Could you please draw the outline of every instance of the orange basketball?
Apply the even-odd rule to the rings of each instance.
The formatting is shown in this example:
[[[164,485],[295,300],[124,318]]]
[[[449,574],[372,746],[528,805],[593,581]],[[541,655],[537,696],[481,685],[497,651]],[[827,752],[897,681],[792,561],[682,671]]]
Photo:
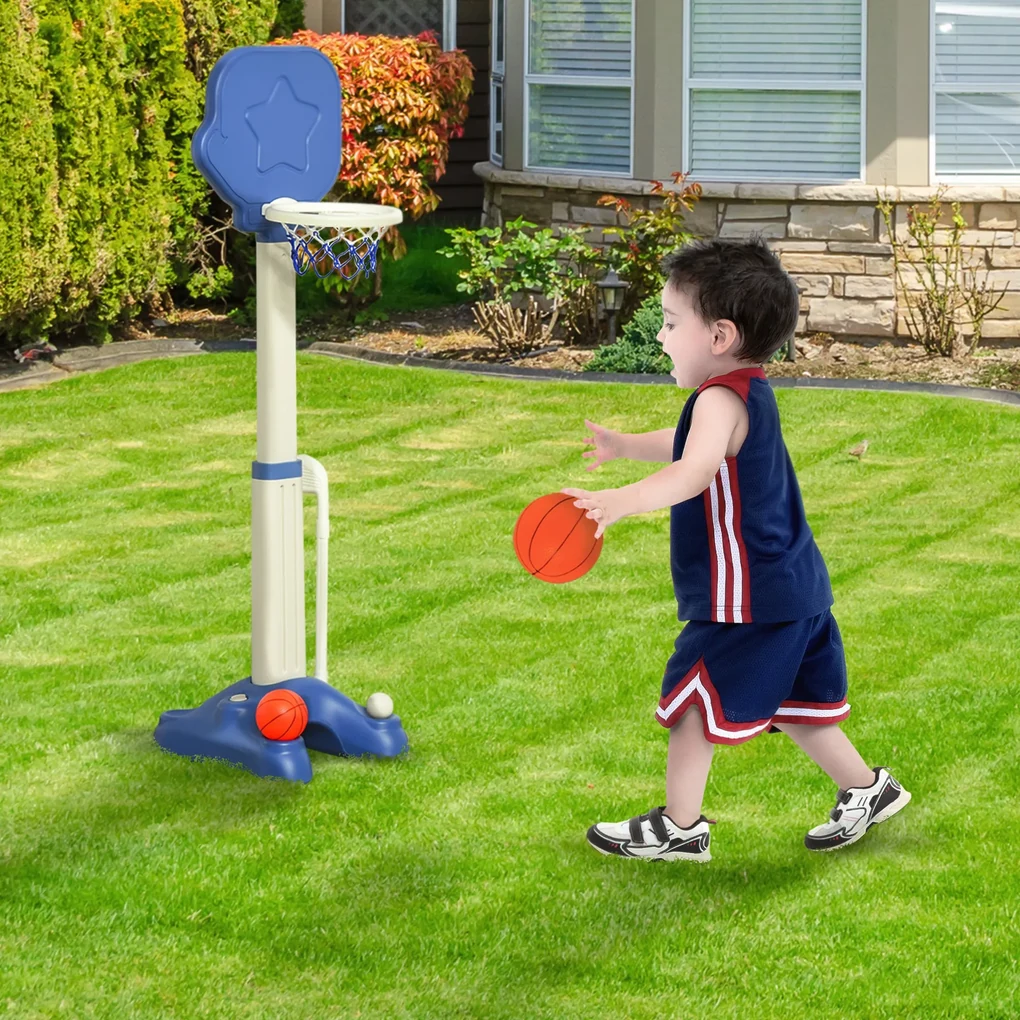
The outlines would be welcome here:
[[[304,732],[308,721],[308,712],[306,704],[300,695],[288,688],[272,690],[262,697],[256,708],[256,722],[260,731],[267,739],[281,741],[294,740]]]
[[[518,559],[529,573],[542,580],[552,583],[565,583],[583,576],[598,560],[603,544],[603,537],[594,538],[599,522],[586,516],[587,509],[574,506],[576,497],[557,492],[540,497],[529,504],[519,516],[513,534],[514,547]]]

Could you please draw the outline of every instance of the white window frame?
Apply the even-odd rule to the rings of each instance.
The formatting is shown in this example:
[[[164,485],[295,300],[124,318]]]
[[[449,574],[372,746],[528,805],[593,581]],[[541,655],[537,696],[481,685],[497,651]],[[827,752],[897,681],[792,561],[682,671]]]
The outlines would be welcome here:
[[[777,90],[789,91],[860,92],[860,169],[858,178],[833,177],[804,179],[803,175],[739,175],[739,182],[767,182],[809,184],[865,182],[867,161],[866,143],[867,107],[866,101],[867,63],[867,0],[859,0],[861,8],[861,58],[860,79],[856,81],[841,78],[808,80],[786,79],[695,78],[690,73],[692,25],[691,0],[683,0],[682,117],[682,168],[689,171],[691,165],[691,91],[695,89],[720,89],[757,92]],[[700,181],[732,181],[733,177],[699,176]]]
[[[633,178],[634,152],[635,94],[635,0],[631,0],[631,29],[630,74],[626,79],[620,76],[609,77],[591,76],[547,75],[530,73],[530,48],[531,0],[526,0],[524,28],[524,135],[523,165],[525,169],[569,176],[596,176],[629,179]],[[596,168],[580,169],[557,167],[547,167],[529,163],[530,143],[530,85],[561,85],[626,87],[630,88],[630,122],[629,126],[630,144],[628,171],[614,171]]]
[[[955,85],[948,83],[935,83],[936,61],[937,3],[942,0],[929,0],[929,82],[930,86],[929,105],[929,180],[934,187],[941,183],[952,184],[1013,184],[1020,183],[1020,174],[990,173],[978,175],[948,174],[938,175],[936,171],[936,95],[940,92],[958,93],[963,92],[1003,93],[1002,83],[986,84],[963,83]]]
[[[443,0],[443,31],[441,43],[444,51],[455,49],[457,44],[456,39],[457,13],[457,0]],[[346,32],[346,0],[340,0],[340,16],[341,32]]]
[[[489,145],[489,159],[494,165],[503,166],[506,143],[506,137],[505,126],[502,120],[497,121],[497,112],[496,93],[497,87],[502,93],[502,102],[498,108],[505,111],[506,94],[505,89],[505,79],[493,76],[490,80],[490,122]],[[495,147],[497,127],[499,131],[503,152],[497,153]]]
[[[506,6],[509,0],[503,0],[504,23],[500,26],[497,15],[499,0],[491,0],[491,10],[490,23],[492,27],[491,44],[489,99],[489,158],[491,163],[502,167],[506,148],[505,111],[506,98],[505,75],[506,33]],[[502,90],[502,103],[500,107],[504,119],[497,123],[495,96],[497,86]],[[504,61],[496,61],[497,45],[497,33],[501,33]],[[495,140],[497,125],[500,131],[503,152],[498,155],[495,151]]]

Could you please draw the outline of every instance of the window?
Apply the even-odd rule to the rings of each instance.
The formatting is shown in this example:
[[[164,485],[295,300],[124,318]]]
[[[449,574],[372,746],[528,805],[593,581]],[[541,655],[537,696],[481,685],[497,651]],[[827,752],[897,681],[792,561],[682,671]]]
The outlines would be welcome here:
[[[412,36],[429,29],[435,32],[444,50],[456,48],[456,0],[341,0],[343,31],[368,35]]]
[[[525,166],[535,169],[592,171],[606,174],[628,176],[632,173],[633,95],[633,0],[529,0],[525,74],[526,106],[525,131]]]
[[[956,179],[968,177],[982,180],[1020,177],[1020,3],[997,1],[949,3],[939,1],[934,3],[932,23],[933,90],[932,175],[934,180],[947,176]]]
[[[492,0],[492,51],[490,85],[490,160],[501,167],[503,163],[503,108],[505,61],[506,0]]]
[[[684,0],[684,122],[683,163],[700,180],[831,182],[863,179],[864,138],[866,0]]]

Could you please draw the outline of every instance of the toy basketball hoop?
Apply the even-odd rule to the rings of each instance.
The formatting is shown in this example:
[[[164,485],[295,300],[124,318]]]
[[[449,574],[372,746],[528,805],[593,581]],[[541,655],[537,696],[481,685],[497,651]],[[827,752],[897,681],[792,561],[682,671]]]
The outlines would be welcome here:
[[[327,473],[320,462],[297,452],[296,277],[312,269],[320,278],[334,272],[348,280],[375,268],[378,242],[384,231],[402,221],[401,210],[377,205],[321,201],[336,184],[341,162],[342,97],[337,69],[322,52],[299,44],[240,47],[222,55],[207,79],[205,118],[192,139],[193,161],[220,197],[232,207],[234,228],[256,234],[256,447],[251,469],[251,674],[214,694],[196,708],[163,711],[154,735],[159,746],[176,754],[223,759],[243,765],[258,774],[308,782],[313,775],[308,749],[336,755],[392,757],[406,750],[409,741],[398,716],[376,717],[328,682],[326,658],[329,518]],[[258,725],[257,708],[268,691],[293,691],[307,706],[307,726],[295,739],[269,740]],[[315,667],[309,675],[306,644],[303,495],[316,497]]]
[[[375,270],[379,239],[386,230],[402,221],[402,210],[392,207],[359,203],[300,202],[290,198],[280,198],[262,206],[263,219],[282,225],[290,244],[292,261],[296,274],[303,275],[311,268],[320,279],[334,272],[349,281],[362,272]]]

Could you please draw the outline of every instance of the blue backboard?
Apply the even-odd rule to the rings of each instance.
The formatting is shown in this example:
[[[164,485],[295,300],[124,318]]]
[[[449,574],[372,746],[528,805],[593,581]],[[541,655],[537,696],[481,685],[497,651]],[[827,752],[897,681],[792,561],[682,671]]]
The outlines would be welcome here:
[[[205,118],[191,141],[194,162],[221,198],[234,208],[233,224],[238,230],[257,233],[259,241],[282,241],[287,238],[281,225],[262,218],[261,205],[285,196],[300,201],[319,201],[331,189],[339,172],[341,160],[341,92],[337,70],[326,56],[312,47],[280,45],[237,47],[219,58],[207,82]]]

